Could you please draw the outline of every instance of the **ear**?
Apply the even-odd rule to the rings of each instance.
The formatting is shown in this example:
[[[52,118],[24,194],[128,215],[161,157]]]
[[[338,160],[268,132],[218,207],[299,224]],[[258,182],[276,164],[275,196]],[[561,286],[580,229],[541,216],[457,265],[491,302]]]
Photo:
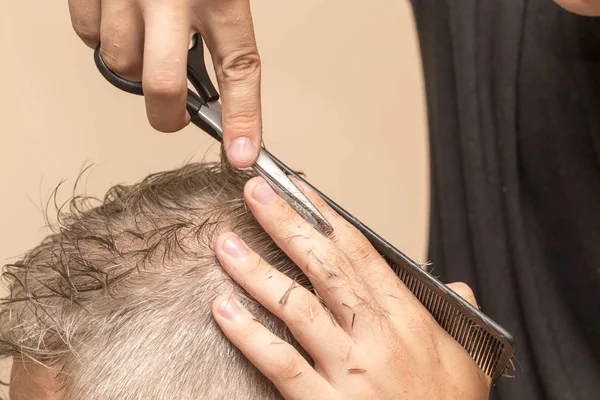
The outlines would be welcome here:
[[[11,400],[58,400],[62,398],[62,394],[60,390],[56,390],[57,385],[55,379],[57,372],[54,370],[30,361],[14,360],[12,365],[10,386],[9,387],[9,395]]]

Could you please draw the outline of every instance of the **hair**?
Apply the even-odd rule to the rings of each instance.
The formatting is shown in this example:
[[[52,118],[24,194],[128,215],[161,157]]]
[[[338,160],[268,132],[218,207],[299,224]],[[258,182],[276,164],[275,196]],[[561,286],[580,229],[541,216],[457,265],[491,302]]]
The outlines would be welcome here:
[[[68,211],[58,210],[52,233],[20,261],[4,267],[3,276],[11,293],[0,301],[0,356],[33,361],[55,372],[64,399],[233,399],[282,399],[277,390],[225,337],[212,317],[211,304],[218,294],[232,293],[272,332],[300,349],[286,326],[253,299],[222,270],[214,253],[214,244],[217,234],[234,231],[270,264],[310,289],[308,279],[274,243],[256,221],[243,200],[243,186],[254,173],[232,169],[221,156],[221,162],[189,164],[177,170],[153,174],[133,186],[113,186],[96,208],[89,197],[75,196],[68,204]]]

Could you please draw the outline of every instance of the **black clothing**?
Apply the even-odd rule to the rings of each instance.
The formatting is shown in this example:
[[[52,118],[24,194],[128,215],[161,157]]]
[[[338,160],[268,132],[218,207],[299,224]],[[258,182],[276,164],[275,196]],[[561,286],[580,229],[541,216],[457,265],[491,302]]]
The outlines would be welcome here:
[[[429,118],[432,192],[430,254],[435,271],[445,281],[464,281],[471,285],[483,310],[515,336],[519,346],[513,379],[501,378],[491,397],[498,399],[600,399],[600,23],[595,19],[571,14],[549,0],[412,0],[423,60]]]

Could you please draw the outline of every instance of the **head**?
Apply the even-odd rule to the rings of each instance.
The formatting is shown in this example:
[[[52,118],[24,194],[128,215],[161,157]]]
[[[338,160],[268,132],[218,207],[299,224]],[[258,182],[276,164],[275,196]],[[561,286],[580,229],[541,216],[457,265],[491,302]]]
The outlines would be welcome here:
[[[280,337],[297,346],[285,325],[252,299],[223,272],[214,254],[214,241],[221,232],[233,231],[272,265],[306,286],[308,280],[263,231],[244,204],[243,186],[253,174],[233,169],[222,162],[191,164],[177,170],[151,175],[135,185],[112,187],[97,207],[91,207],[91,198],[81,197],[72,198],[68,212],[59,212],[56,226],[47,238],[20,261],[4,267],[3,277],[11,294],[0,302],[0,356],[14,358],[12,393],[15,397],[28,391],[27,399],[187,399],[279,399],[280,395],[268,380],[262,376],[224,336],[212,318],[211,304],[218,294],[233,293],[265,325]]]

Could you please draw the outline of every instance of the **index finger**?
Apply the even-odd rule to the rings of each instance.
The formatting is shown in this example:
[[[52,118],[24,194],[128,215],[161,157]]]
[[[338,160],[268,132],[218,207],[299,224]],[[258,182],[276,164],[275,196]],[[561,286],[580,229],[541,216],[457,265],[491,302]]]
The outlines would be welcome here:
[[[213,304],[213,314],[217,323],[227,337],[246,357],[255,366],[273,383],[285,398],[296,399],[327,399],[332,398],[333,388],[302,356],[294,347],[274,334],[263,325],[238,301],[232,296],[223,295],[216,298]]]
[[[308,277],[316,291],[328,308],[332,311],[336,321],[348,332],[355,331],[353,321],[355,312],[361,312],[360,320],[368,320],[374,316],[373,312],[378,306],[354,269],[354,265],[332,241],[319,233],[278,195],[263,178],[253,178],[245,185],[244,194],[246,203],[261,226],[273,240]]]
[[[209,2],[207,15],[211,17],[204,22],[201,32],[211,53],[222,100],[223,120],[223,140],[228,159],[234,167],[243,168],[253,165],[257,158],[261,146],[262,132],[260,88],[261,80],[261,64],[256,44],[249,0],[219,0]]]

